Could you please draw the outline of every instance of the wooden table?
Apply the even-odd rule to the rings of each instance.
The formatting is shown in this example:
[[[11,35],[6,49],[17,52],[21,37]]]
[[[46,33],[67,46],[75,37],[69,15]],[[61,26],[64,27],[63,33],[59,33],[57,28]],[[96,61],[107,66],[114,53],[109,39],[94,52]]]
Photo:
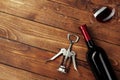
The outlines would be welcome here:
[[[87,24],[88,26],[89,31],[95,41],[96,44],[102,46],[106,52],[110,60],[116,74],[119,80],[120,80],[120,0],[0,0],[0,80],[95,80],[93,75],[86,61],[86,56],[87,48],[81,33],[78,27],[83,24]],[[70,45],[66,37],[68,33],[77,34],[80,38],[79,42],[74,45],[73,48],[77,55],[77,61],[78,69],[80,73],[80,75],[73,69],[72,65],[70,71],[68,74],[63,74],[59,73],[56,69],[58,68],[61,61],[61,57],[52,62],[45,64],[45,61],[52,57],[54,55],[59,52],[60,48],[66,48]],[[103,5],[112,7],[116,9],[116,13],[112,20],[106,23],[101,23],[96,21],[93,16],[93,11],[100,7],[105,6]]]

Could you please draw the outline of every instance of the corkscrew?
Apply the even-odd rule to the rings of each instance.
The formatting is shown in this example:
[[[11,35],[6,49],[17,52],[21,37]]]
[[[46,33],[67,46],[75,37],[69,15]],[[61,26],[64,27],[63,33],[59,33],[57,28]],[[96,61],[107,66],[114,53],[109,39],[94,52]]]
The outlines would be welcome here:
[[[66,73],[69,71],[71,62],[72,62],[75,70],[78,71],[76,64],[76,55],[74,51],[72,51],[72,48],[73,44],[78,42],[79,38],[77,35],[69,34],[67,36],[68,41],[69,39],[70,44],[68,48],[69,49],[61,48],[60,50],[57,54],[48,60],[47,61],[47,62],[55,60],[55,59],[61,55],[63,55],[62,61],[58,69],[57,69],[59,72]],[[71,37],[72,36],[76,37],[76,40],[72,40]]]

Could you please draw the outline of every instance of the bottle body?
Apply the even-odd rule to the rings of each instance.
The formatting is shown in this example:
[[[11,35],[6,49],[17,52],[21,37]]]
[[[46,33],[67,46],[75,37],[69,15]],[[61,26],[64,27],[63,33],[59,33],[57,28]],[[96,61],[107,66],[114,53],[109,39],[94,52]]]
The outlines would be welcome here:
[[[89,64],[94,75],[96,79],[97,80],[117,80],[117,79],[114,72],[109,60],[105,52],[102,48],[95,45],[88,33],[86,29],[86,25],[82,25],[84,26],[81,26],[81,29],[85,39],[86,43],[88,47],[87,57],[86,55],[86,57]]]
[[[88,50],[87,54],[86,58],[87,56],[87,61],[89,64],[94,75],[96,79],[97,80],[117,80],[111,65],[107,56],[105,52],[102,48],[96,46],[93,48]]]

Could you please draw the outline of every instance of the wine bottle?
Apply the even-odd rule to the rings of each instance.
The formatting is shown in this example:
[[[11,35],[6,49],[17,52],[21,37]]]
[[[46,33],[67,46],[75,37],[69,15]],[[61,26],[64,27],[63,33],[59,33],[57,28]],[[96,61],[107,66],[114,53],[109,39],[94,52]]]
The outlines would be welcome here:
[[[80,28],[81,30],[87,45],[88,49],[87,55],[86,58],[87,56],[87,61],[90,66],[93,73],[96,79],[97,80],[117,80],[117,78],[115,74],[108,58],[105,52],[102,48],[95,45],[95,44],[88,33],[86,28],[87,26],[86,25],[82,25]]]

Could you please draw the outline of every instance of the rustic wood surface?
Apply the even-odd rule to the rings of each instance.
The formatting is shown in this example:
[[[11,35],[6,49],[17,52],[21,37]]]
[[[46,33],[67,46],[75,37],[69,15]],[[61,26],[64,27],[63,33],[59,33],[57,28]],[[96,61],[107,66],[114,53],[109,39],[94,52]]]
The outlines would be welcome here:
[[[86,56],[87,48],[81,33],[78,27],[83,24],[87,24],[89,29],[89,31],[95,41],[96,44],[102,46],[106,52],[118,78],[118,80],[120,80],[120,0],[0,0],[0,80],[95,80],[95,79],[86,61]],[[54,55],[58,52],[59,52],[60,48],[66,48],[70,45],[66,37],[68,33],[77,34],[80,38],[79,42],[74,45],[73,48],[77,55],[77,64],[80,75],[73,69],[73,66],[71,66],[71,71],[67,74],[63,74],[59,73],[56,69],[58,68],[61,61],[60,57],[54,61],[46,64],[45,61],[52,57]],[[112,20],[106,23],[101,23],[96,21],[93,16],[93,12],[98,8],[105,5],[112,7],[116,9],[116,13]]]

